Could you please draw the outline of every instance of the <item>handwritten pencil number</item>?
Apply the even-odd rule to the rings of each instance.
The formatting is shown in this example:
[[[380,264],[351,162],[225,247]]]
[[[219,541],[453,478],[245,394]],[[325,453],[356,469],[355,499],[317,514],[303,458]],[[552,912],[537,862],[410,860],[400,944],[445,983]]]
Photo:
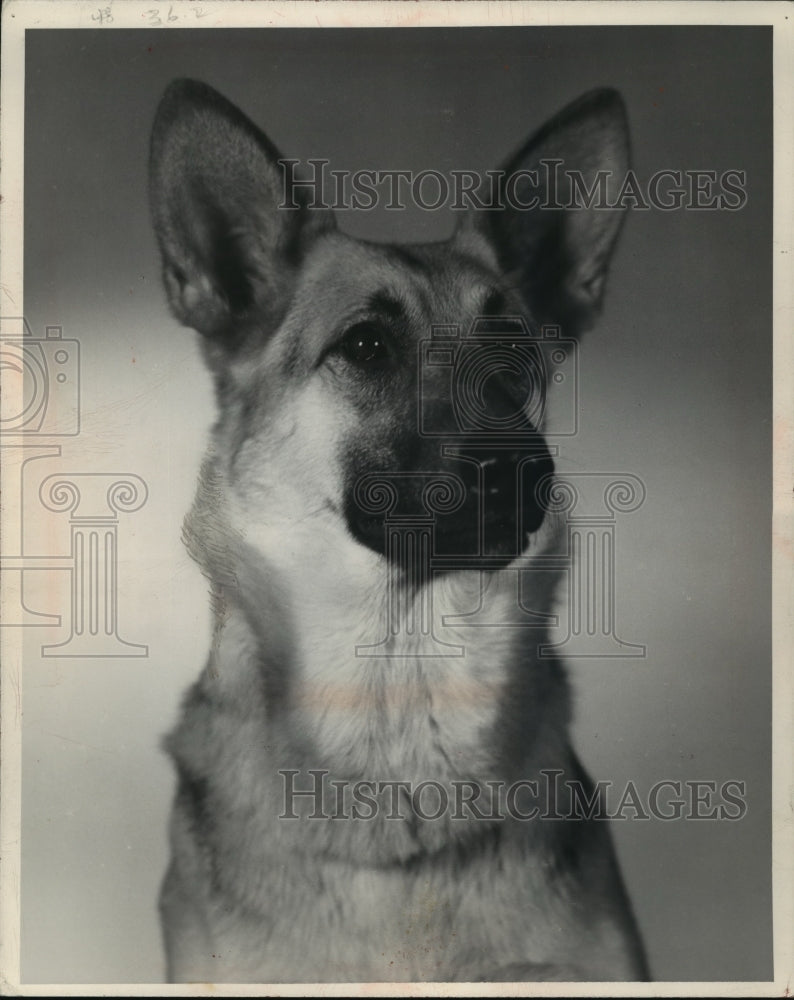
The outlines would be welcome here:
[[[164,23],[160,15],[160,9],[150,9],[146,11],[146,16],[148,17],[150,26],[159,26]],[[168,12],[166,16],[166,22],[173,22],[178,20],[178,16],[174,14],[172,6],[169,6]]]
[[[98,8],[91,16],[91,19],[98,22],[100,25],[113,22],[113,18],[110,7]]]

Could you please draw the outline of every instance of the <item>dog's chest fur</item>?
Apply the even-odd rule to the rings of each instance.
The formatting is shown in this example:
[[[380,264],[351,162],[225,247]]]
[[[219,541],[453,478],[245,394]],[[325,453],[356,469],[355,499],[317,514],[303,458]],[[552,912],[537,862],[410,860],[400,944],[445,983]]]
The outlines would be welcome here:
[[[560,876],[554,848],[546,841],[544,825],[455,821],[447,816],[423,823],[401,802],[401,819],[384,818],[392,800],[378,799],[382,814],[365,822],[307,818],[317,804],[309,797],[290,803],[300,820],[278,818],[285,807],[283,769],[297,770],[295,788],[310,788],[309,769],[328,769],[328,780],[435,780],[447,786],[460,777],[482,781],[534,774],[539,766],[568,766],[567,750],[552,735],[557,725],[549,720],[527,740],[528,716],[511,720],[500,707],[518,680],[504,674],[496,645],[514,642],[514,630],[498,630],[492,640],[479,640],[456,671],[426,659],[363,661],[342,654],[344,630],[322,664],[309,660],[297,666],[304,679],[293,694],[294,704],[282,718],[274,719],[261,678],[262,665],[256,637],[239,612],[229,614],[206,671],[192,694],[170,747],[183,771],[183,789],[172,827],[181,858],[180,893],[193,886],[195,911],[202,914],[194,953],[213,955],[204,978],[216,981],[284,981],[321,979],[331,967],[339,980],[438,980],[494,978],[515,963],[553,963],[559,978],[581,978],[578,964],[587,952],[589,974],[603,962],[604,976],[623,960],[621,938],[610,920],[586,902],[604,875],[595,865],[579,886]],[[328,818],[339,808],[340,800],[331,793],[322,804]],[[518,751],[520,729],[528,750]],[[538,694],[548,710],[551,698]],[[206,774],[194,773],[204,760]]]

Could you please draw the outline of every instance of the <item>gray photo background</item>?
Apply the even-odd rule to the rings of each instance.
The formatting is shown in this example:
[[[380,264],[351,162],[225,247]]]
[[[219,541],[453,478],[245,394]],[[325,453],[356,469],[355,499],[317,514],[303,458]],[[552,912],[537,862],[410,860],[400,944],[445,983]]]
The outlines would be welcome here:
[[[593,776],[646,789],[659,779],[745,780],[749,809],[741,822],[625,822],[614,825],[618,849],[657,980],[763,980],[771,977],[770,713],[771,283],[771,31],[752,28],[561,28],[375,31],[28,31],[26,44],[25,314],[36,334],[55,323],[82,344],[82,433],[64,441],[62,458],[40,460],[37,476],[59,471],[133,472],[145,478],[151,494],[145,507],[119,524],[119,611],[121,636],[150,646],[146,659],[41,659],[40,644],[66,637],[56,629],[27,629],[23,681],[22,968],[23,982],[157,982],[164,976],[155,898],[166,862],[166,822],[174,783],[158,741],[174,720],[180,694],[202,667],[210,634],[206,584],[181,547],[179,526],[190,501],[214,400],[192,336],[167,316],[146,200],[147,137],[159,95],[172,77],[195,76],[217,87],[261,125],[287,156],[328,158],[335,169],[491,169],[562,105],[595,85],[617,86],[627,100],[638,176],[663,169],[746,169],[748,202],[742,212],[631,212],[614,261],[604,316],[581,348],[580,433],[564,447],[561,470],[633,472],[647,484],[647,503],[618,525],[618,628],[623,638],[648,646],[646,660],[572,662],[576,745]],[[421,240],[449,234],[450,214],[413,211],[346,214],[342,226],[365,237]],[[44,588],[37,610],[60,612]],[[40,543],[68,549],[68,528],[59,537]]]

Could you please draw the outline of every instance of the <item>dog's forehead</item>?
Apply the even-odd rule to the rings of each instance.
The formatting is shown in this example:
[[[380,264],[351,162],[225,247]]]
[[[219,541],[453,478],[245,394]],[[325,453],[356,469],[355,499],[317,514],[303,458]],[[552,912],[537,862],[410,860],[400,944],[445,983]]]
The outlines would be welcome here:
[[[390,301],[397,303],[414,323],[435,322],[455,322],[481,309],[483,302],[498,284],[499,278],[492,252],[484,241],[480,244],[454,240],[428,244],[372,244],[334,233],[317,241],[307,259],[295,300],[298,310],[308,315],[323,315],[323,327],[327,330],[333,329],[375,304]]]

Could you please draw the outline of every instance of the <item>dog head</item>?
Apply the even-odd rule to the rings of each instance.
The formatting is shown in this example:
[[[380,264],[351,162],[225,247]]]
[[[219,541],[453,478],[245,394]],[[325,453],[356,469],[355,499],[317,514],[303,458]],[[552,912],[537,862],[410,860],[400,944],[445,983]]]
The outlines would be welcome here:
[[[382,245],[353,239],[339,231],[330,210],[312,208],[305,189],[292,183],[273,144],[242,113],[207,85],[179,80],[169,87],[157,113],[151,146],[151,198],[167,293],[174,316],[201,334],[204,353],[215,379],[221,412],[215,433],[215,461],[242,507],[283,543],[296,523],[322,534],[338,532],[371,554],[388,555],[386,522],[394,518],[434,519],[435,556],[463,566],[467,557],[515,559],[544,519],[542,488],[553,472],[553,457],[543,437],[546,383],[600,309],[607,269],[623,213],[601,208],[565,208],[574,174],[590,189],[601,172],[621,178],[628,167],[626,117],[618,94],[604,89],[583,96],[536,133],[506,165],[490,205],[467,211],[450,241],[425,245]]]

